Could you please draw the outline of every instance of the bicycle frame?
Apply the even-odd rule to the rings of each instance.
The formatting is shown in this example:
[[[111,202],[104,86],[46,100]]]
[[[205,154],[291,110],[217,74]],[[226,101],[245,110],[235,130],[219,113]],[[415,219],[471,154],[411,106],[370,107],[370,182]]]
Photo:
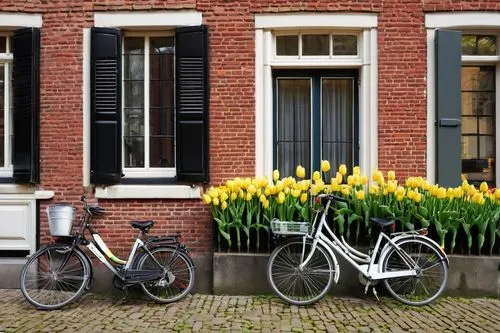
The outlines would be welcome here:
[[[335,282],[338,282],[339,274],[338,263],[334,251],[340,255],[367,278],[371,280],[378,280],[382,279],[417,275],[416,264],[413,259],[392,240],[382,232],[379,235],[374,249],[371,256],[362,253],[349,246],[342,237],[342,241],[335,235],[326,222],[327,213],[331,203],[330,198],[325,206],[317,228],[314,228],[317,223],[319,212],[316,215],[311,232],[303,237],[304,244],[307,239],[313,239],[312,249],[304,260],[305,246],[302,254],[301,263],[298,268],[302,271],[311,259],[319,243],[328,251],[336,266],[335,273]],[[395,248],[398,253],[408,266],[408,270],[403,270],[387,272],[381,272],[380,261],[391,248]],[[376,263],[377,255],[383,239],[387,240],[378,259]],[[323,227],[331,238],[330,240],[323,232]],[[410,232],[403,235],[408,235],[413,234]]]
[[[132,269],[132,265],[136,254],[140,248],[148,254],[158,266],[160,268],[164,270],[162,266],[152,254],[144,243],[140,238],[142,231],[140,231],[134,243],[131,251],[128,257],[127,262],[115,256],[96,231],[92,229],[91,224],[92,214],[88,208],[86,202],[84,204],[84,213],[80,220],[81,226],[79,231],[76,235],[73,242],[73,246],[76,246],[80,244],[86,246],[97,258],[101,262],[114,274],[123,280],[125,280],[126,272]],[[118,265],[123,265],[123,273],[117,270],[115,266],[110,263],[107,258]],[[86,239],[84,234],[87,229],[92,237],[93,242]]]

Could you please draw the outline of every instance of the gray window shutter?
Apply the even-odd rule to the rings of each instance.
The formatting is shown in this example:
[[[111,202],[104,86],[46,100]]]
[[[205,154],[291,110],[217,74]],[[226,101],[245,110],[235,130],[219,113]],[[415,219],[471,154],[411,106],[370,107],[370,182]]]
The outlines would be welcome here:
[[[99,28],[93,27],[91,31],[91,182],[96,185],[107,185],[119,183],[122,174],[121,157],[121,37],[119,29]]]
[[[437,128],[436,133],[437,146],[436,153],[436,168],[437,184],[447,187],[460,185],[461,181],[461,32],[441,30],[436,30],[435,38],[436,72],[436,124]]]
[[[176,159],[177,179],[181,181],[208,182],[208,118],[209,90],[208,67],[208,31],[206,26],[194,26],[192,27],[181,27],[176,30],[176,142]]]
[[[14,129],[12,162],[13,166],[13,178],[16,183],[39,183],[39,177],[39,65],[40,33],[38,28],[24,28],[15,31],[13,37],[13,71],[12,75],[13,87],[13,125]]]

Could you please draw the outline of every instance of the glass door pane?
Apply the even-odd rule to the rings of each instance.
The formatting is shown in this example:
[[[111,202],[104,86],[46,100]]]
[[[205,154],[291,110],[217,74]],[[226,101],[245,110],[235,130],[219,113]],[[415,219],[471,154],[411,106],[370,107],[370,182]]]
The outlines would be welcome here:
[[[311,156],[310,152],[311,140],[311,80],[307,78],[296,79],[294,78],[277,78],[277,120],[276,137],[277,167],[281,175],[286,176],[294,176],[296,165],[303,165],[309,174],[311,163]]]
[[[333,168],[345,163],[350,170],[353,166],[353,94],[354,80],[351,78],[322,78],[322,98],[321,105],[322,111],[321,115],[322,129],[322,159],[329,160]]]
[[[464,66],[462,69],[462,172],[467,178],[470,183],[477,184],[483,181],[487,181],[491,185],[495,185],[496,180],[495,173],[496,158],[495,153],[496,132],[495,127],[495,115],[494,110],[496,109],[495,92],[495,66]]]

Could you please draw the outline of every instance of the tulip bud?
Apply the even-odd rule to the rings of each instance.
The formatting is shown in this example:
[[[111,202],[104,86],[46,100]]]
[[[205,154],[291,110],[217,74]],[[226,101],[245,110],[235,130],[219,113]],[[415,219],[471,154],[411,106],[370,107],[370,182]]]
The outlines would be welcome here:
[[[324,172],[328,172],[331,168],[330,164],[328,160],[322,160],[321,163],[321,171]]]
[[[339,172],[343,177],[347,172],[347,168],[345,164],[341,164],[339,167]]]

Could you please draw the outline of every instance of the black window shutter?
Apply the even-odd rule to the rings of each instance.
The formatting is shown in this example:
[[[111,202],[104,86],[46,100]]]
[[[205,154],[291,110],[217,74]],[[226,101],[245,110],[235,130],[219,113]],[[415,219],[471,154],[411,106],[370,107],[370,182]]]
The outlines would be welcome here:
[[[39,64],[40,42],[40,32],[38,28],[24,28],[15,31],[13,37],[13,70],[12,74],[13,88],[13,152],[12,156],[13,172],[13,178],[16,183],[39,183],[39,110],[40,106],[39,99]]]
[[[462,168],[461,163],[461,33],[456,31],[436,30],[435,40],[436,70],[436,124],[437,128],[436,133],[437,146],[436,153],[436,163],[437,183],[442,186],[447,187],[456,186],[461,183],[461,172]]]
[[[111,185],[119,182],[122,174],[121,157],[121,37],[119,29],[99,28],[92,27],[91,32],[91,182],[96,185]]]
[[[176,31],[176,128],[176,165],[177,179],[181,181],[208,182],[209,173],[208,136],[209,88],[208,65],[208,31],[207,26],[195,26],[191,27],[179,27]]]

